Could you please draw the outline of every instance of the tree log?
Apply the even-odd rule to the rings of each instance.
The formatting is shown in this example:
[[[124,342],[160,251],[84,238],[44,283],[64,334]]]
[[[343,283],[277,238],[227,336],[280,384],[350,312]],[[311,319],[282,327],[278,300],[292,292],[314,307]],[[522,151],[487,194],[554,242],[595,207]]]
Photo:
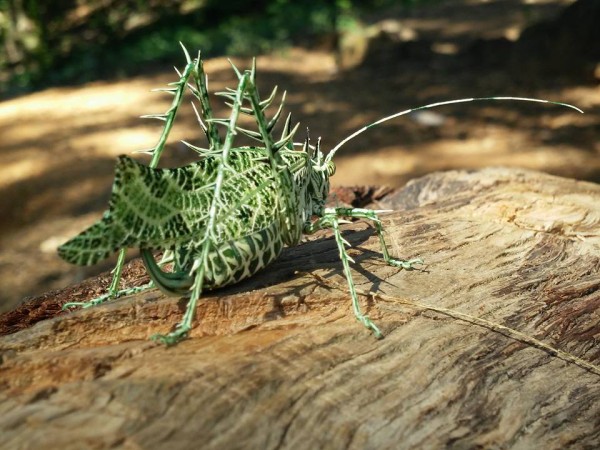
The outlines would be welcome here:
[[[169,331],[180,318],[186,303],[153,290],[86,310],[60,313],[62,303],[88,299],[98,294],[107,277],[51,293],[0,317],[0,365],[0,447],[60,449],[125,448],[215,449],[282,448],[372,449],[427,448],[599,448],[600,433],[600,186],[517,169],[488,169],[471,172],[455,171],[429,175],[383,197],[372,207],[396,210],[383,219],[392,255],[403,258],[422,257],[427,264],[420,270],[403,271],[384,264],[373,227],[361,221],[346,225],[344,236],[353,245],[354,278],[365,309],[386,336],[379,341],[355,321],[334,240],[326,232],[284,253],[278,261],[258,275],[237,285],[207,293],[198,306],[196,325],[188,339],[169,349],[147,340],[152,333]],[[139,262],[128,265],[127,278],[141,284],[146,281]]]

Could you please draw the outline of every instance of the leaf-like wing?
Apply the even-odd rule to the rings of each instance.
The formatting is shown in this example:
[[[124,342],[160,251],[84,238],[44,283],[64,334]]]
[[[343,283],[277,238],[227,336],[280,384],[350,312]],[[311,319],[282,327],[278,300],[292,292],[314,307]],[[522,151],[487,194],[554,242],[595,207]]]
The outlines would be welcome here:
[[[118,161],[109,208],[101,220],[59,248],[59,255],[68,262],[81,265],[95,264],[123,247],[138,247],[154,249],[174,249],[178,247],[194,246],[195,241],[201,239],[205,234],[209,209],[214,198],[214,184],[222,159],[207,157],[196,163],[173,169],[153,169],[141,164],[126,156],[121,156]],[[276,192],[268,160],[259,149],[235,149],[230,156],[228,167],[224,168],[223,190],[219,200],[215,233],[211,238],[216,243],[236,239],[266,227],[273,219],[272,213],[276,205]]]

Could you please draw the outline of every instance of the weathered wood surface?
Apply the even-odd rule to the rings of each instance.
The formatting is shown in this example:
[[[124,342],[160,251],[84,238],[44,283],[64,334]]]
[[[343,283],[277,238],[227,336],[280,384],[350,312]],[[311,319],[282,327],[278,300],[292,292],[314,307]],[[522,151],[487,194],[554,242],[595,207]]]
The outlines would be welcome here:
[[[329,236],[289,249],[269,270],[236,286],[211,293],[198,307],[198,324],[188,340],[170,349],[146,340],[153,333],[167,331],[181,317],[184,303],[154,291],[75,313],[57,313],[62,302],[93,296],[92,281],[53,294],[2,317],[1,328],[14,332],[0,338],[0,448],[86,449],[91,448],[228,448],[392,449],[411,448],[597,448],[600,444],[600,373],[584,363],[600,364],[600,186],[521,170],[490,169],[473,172],[448,172],[427,176],[382,199],[376,207],[397,209],[385,219],[392,254],[402,257],[420,256],[428,263],[424,270],[402,271],[384,265],[373,230],[362,221],[347,226],[345,237],[354,245],[356,283],[361,291],[383,294],[363,299],[365,308],[387,336],[378,342],[353,319],[335,244]],[[512,332],[408,305],[402,301],[422,302],[479,317],[522,333],[582,360],[579,364],[545,349]],[[130,280],[143,272],[137,263],[129,267]]]

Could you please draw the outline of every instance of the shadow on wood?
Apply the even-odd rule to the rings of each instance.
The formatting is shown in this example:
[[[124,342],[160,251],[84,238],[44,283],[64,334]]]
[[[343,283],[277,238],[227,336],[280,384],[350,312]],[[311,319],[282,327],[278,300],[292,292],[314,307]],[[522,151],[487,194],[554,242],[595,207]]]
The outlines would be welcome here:
[[[378,342],[354,320],[334,241],[323,233],[319,239],[285,251],[275,264],[247,282],[209,293],[197,308],[197,324],[189,339],[170,349],[146,340],[152,333],[168,331],[181,317],[184,303],[154,290],[83,311],[60,313],[60,304],[92,297],[106,280],[93,280],[42,297],[0,317],[0,427],[4,448],[209,448],[567,448],[592,448],[600,442],[600,321],[600,186],[516,169],[488,169],[479,171],[438,173],[419,179],[379,200],[376,207],[396,209],[384,219],[392,254],[400,258],[422,257],[428,265],[422,270],[401,271],[383,263],[375,234],[368,224],[359,221],[346,227],[345,236],[354,246],[356,284],[363,294],[363,307],[387,336]],[[497,327],[417,307],[408,303],[423,303],[489,321]],[[145,282],[139,262],[128,265],[128,281]]]

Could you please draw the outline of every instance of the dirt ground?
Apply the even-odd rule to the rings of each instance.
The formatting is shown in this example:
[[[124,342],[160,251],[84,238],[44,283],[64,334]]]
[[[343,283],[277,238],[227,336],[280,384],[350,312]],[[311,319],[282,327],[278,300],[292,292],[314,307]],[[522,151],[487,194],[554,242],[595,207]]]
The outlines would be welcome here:
[[[288,91],[287,105],[294,118],[310,128],[311,137],[321,136],[326,150],[354,130],[385,115],[422,104],[455,98],[500,95],[535,97],[571,103],[585,110],[584,114],[556,106],[510,102],[455,105],[405,117],[370,130],[345,146],[336,159],[338,170],[332,181],[338,185],[402,185],[412,178],[440,170],[494,166],[518,166],[574,178],[600,182],[600,145],[597,138],[600,127],[600,89],[597,82],[556,80],[544,77],[532,79],[527,83],[516,82],[509,71],[501,67],[486,68],[472,58],[459,56],[478,38],[516,37],[531,22],[555,15],[568,1],[464,1],[445,2],[437,7],[413,11],[409,17],[379,17],[380,28],[392,28],[409,41],[405,57],[380,58],[365,58],[362,63],[341,70],[333,52],[296,49],[258,58],[259,84],[264,95],[276,84]],[[154,146],[160,132],[160,123],[139,119],[140,115],[166,111],[171,100],[167,95],[149,92],[177,78],[172,70],[120,81],[98,82],[67,88],[54,88],[0,103],[0,311],[8,310],[24,298],[73,283],[112,267],[110,261],[92,268],[75,268],[59,260],[55,247],[96,220],[107,205],[116,155]],[[202,145],[203,140],[189,103],[181,112],[162,162],[163,167],[181,165],[194,159],[179,139]],[[235,85],[233,75],[225,58],[215,58],[205,62],[211,92]],[[342,43],[348,50],[360,53],[366,30]],[[217,98],[213,104],[219,117],[228,111]],[[235,59],[236,65],[247,67],[249,60]]]

